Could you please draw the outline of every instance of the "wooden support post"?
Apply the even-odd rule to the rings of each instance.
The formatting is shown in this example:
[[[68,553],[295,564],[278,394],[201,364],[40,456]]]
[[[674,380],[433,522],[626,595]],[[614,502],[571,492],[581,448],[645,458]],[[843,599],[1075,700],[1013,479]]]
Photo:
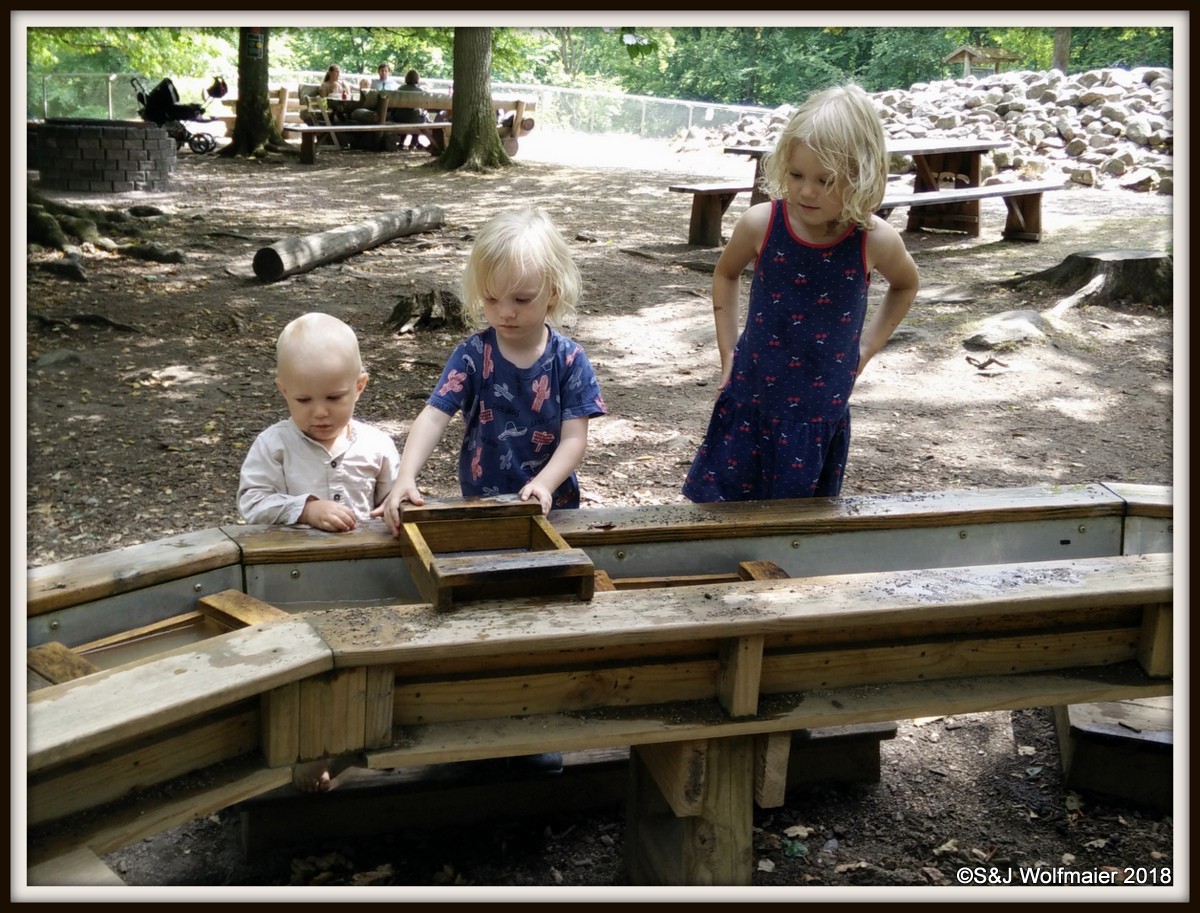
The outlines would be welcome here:
[[[717,695],[720,703],[730,716],[736,718],[756,715],[761,679],[764,638],[761,634],[722,640],[719,647],[719,661],[717,677]]]
[[[364,747],[367,683],[366,666],[347,669],[340,669],[302,682],[300,686],[299,713],[299,760],[304,761],[361,751]]]
[[[263,694],[261,701],[261,750],[267,767],[280,767],[294,764],[299,756],[299,682],[292,682]]]
[[[792,737],[792,732],[772,732],[755,737],[754,774],[754,801],[759,808],[772,808],[781,807],[785,802]]]
[[[364,738],[364,747],[368,749],[388,747],[393,743],[392,732],[395,683],[395,671],[391,665],[366,667],[366,692]]]
[[[646,760],[655,753],[660,767],[665,754],[650,751],[648,746],[633,747],[630,757],[630,786],[626,842],[627,863],[632,884],[749,886],[753,870],[752,820],[754,736],[739,736],[705,741],[702,782],[692,784],[699,792],[699,812],[682,818],[671,813],[670,798],[659,789],[659,780]],[[688,751],[676,753],[679,760],[695,765],[696,742]]]
[[[1143,611],[1142,625],[1138,648],[1138,660],[1147,674],[1153,676],[1170,677],[1173,673],[1172,603],[1147,606]]]

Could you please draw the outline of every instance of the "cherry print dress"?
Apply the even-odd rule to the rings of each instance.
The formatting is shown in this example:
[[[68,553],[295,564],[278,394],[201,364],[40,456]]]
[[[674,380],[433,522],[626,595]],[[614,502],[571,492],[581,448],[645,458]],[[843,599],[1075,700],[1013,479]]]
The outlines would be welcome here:
[[[684,483],[683,494],[693,502],[702,502],[836,496],[840,491],[850,436],[849,398],[856,378],[860,335],[867,310],[869,279],[865,256],[866,232],[856,225],[828,246],[806,243],[791,231],[783,200],[776,200],[750,287],[747,323],[734,349],[731,381],[719,395],[706,433]]]

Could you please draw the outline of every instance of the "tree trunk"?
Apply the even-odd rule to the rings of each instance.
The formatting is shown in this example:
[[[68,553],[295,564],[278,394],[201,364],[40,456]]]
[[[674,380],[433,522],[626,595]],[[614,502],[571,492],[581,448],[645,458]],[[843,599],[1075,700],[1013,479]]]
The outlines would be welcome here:
[[[372,219],[308,236],[286,238],[258,251],[253,258],[253,269],[256,276],[263,281],[272,282],[376,246],[397,237],[441,227],[444,223],[443,209],[437,206],[426,206],[418,208],[385,213]]]
[[[1160,251],[1133,249],[1114,249],[1073,253],[1057,266],[1003,283],[1012,286],[1031,281],[1039,281],[1070,289],[1072,294],[1056,303],[1050,312],[1056,316],[1075,306],[1135,304],[1164,309],[1171,309],[1173,301],[1173,260],[1170,254]]]
[[[1068,74],[1071,31],[1071,27],[1056,27],[1053,31],[1053,47],[1052,68],[1057,70],[1064,74]]]
[[[261,157],[270,151],[291,152],[296,151],[285,142],[272,115],[269,97],[268,64],[269,60],[269,28],[255,28],[241,27],[239,33],[238,96],[236,107],[236,120],[230,142],[218,154],[230,156],[237,155]]]
[[[447,148],[435,161],[436,168],[447,170],[464,169],[474,171],[482,171],[513,164],[502,146],[497,129],[495,112],[490,93],[492,30],[486,27],[456,27],[454,33],[453,127]]]

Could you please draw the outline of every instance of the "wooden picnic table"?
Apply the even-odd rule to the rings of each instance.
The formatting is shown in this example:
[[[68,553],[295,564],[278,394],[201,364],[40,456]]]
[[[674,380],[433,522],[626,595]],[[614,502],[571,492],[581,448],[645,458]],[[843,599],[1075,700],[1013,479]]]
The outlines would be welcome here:
[[[1005,228],[1005,237],[1038,240],[1041,233],[1040,205],[1042,191],[1060,188],[1061,183],[1043,182],[1036,185],[1020,182],[981,189],[981,164],[984,153],[1009,145],[1008,141],[977,138],[926,137],[886,140],[888,156],[911,156],[915,170],[911,192],[888,194],[878,212],[884,217],[895,207],[909,207],[907,231],[929,228],[963,231],[976,237],[979,233],[980,199],[984,196],[1003,197],[1009,209],[1010,219]],[[768,198],[759,186],[763,171],[763,159],[772,146],[731,146],[724,149],[727,154],[744,155],[753,159],[755,167],[751,206]]]
[[[917,193],[941,189],[944,184],[951,183],[956,187],[978,186],[980,182],[981,159],[984,152],[1009,145],[1006,141],[975,138],[956,138],[933,137],[916,139],[890,139],[885,143],[889,156],[902,155],[911,156],[916,170],[913,192]],[[751,204],[767,200],[766,195],[758,189],[762,173],[762,158],[774,147],[758,146],[731,146],[724,149],[725,154],[744,155],[754,160],[754,190],[751,197]]]

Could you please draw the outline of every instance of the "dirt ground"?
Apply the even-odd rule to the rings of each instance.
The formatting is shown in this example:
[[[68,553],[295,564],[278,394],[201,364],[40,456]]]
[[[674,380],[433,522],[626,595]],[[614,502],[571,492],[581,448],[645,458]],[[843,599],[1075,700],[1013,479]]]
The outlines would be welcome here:
[[[578,322],[565,330],[584,346],[598,372],[610,415],[593,422],[581,482],[587,507],[673,503],[712,409],[718,367],[708,289],[717,251],[685,244],[690,197],[666,189],[673,181],[749,178],[751,163],[713,150],[680,154],[663,144],[540,136],[534,131],[509,169],[488,175],[430,173],[423,153],[325,152],[314,167],[283,157],[253,163],[181,152],[170,192],[99,197],[47,192],[59,201],[114,209],[149,203],[166,215],[141,221],[148,240],[185,253],[184,263],[163,265],[87,249],[83,283],[41,269],[51,254],[31,252],[26,287],[26,562],[41,565],[202,528],[236,524],[235,494],[241,458],[259,430],[287,413],[272,384],[274,338],[288,320],[310,309],[331,312],[356,327],[371,378],[356,414],[403,439],[461,331],[424,325],[402,335],[389,319],[402,297],[455,287],[474,231],[499,208],[544,205],[571,241],[586,282]],[[843,496],[1116,481],[1161,485],[1173,482],[1173,318],[1135,303],[1070,310],[1038,341],[986,352],[963,346],[979,319],[1011,310],[1045,311],[1071,291],[1037,283],[1004,288],[999,282],[1055,266],[1070,253],[1118,247],[1171,249],[1172,198],[1080,187],[1046,195],[1041,243],[1001,242],[1004,204],[984,200],[981,238],[948,233],[905,234],[922,276],[922,290],[901,330],[866,370],[854,393],[854,436]],[[1064,788],[1048,710],[898,722],[897,736],[883,743],[880,783],[818,787],[755,819],[756,887],[945,886],[968,865],[1172,868],[1175,838],[1172,816],[1076,796]],[[480,886],[621,886],[621,808],[596,814],[503,821],[465,833],[405,832],[367,840],[310,838],[247,861],[239,850],[237,810],[220,813],[113,854],[107,861],[131,886],[460,885],[464,901]],[[391,210],[441,206],[445,225],[267,285],[248,273],[253,253],[281,238],[319,232]],[[430,496],[456,496],[455,447],[447,440],[421,480]],[[743,194],[725,217],[726,236],[747,202]]]

